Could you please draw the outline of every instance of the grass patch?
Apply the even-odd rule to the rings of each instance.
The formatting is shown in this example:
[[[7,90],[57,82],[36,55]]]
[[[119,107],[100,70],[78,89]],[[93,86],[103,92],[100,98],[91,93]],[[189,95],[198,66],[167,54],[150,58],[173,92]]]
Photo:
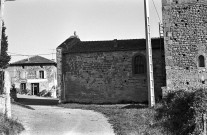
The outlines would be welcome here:
[[[154,119],[155,110],[147,108],[148,106],[141,104],[126,104],[106,105],[98,105],[90,104],[92,105],[74,104],[61,104],[58,106],[62,107],[74,109],[94,110],[94,111],[103,113],[107,118],[108,116],[109,121],[113,126],[116,135],[161,135],[163,134],[161,129],[156,123]]]
[[[23,125],[19,123],[15,120],[11,119],[8,119],[3,116],[3,114],[0,114],[0,134],[4,134],[3,133],[7,135],[18,135],[21,131],[25,130],[24,129]]]

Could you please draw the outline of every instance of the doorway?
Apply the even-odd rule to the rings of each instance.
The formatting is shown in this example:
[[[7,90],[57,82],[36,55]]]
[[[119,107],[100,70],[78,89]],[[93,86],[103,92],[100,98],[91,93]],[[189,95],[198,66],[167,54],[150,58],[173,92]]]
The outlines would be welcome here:
[[[32,95],[37,95],[39,92],[39,83],[32,83],[31,85]]]

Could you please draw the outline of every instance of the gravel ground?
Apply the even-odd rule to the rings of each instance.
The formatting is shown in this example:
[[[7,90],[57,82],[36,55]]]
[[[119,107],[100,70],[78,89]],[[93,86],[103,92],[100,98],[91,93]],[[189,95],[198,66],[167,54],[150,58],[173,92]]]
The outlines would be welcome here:
[[[57,105],[57,100],[32,96],[26,96],[18,95],[19,99],[18,103],[12,105],[12,116],[16,119],[23,124],[26,130],[22,132],[22,135],[114,135],[114,132],[106,117],[100,113],[95,112],[90,110],[72,109],[69,109],[55,106]]]

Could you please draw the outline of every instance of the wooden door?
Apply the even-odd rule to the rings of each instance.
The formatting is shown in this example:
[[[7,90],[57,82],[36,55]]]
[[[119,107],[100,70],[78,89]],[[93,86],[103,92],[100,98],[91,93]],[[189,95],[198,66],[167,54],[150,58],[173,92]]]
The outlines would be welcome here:
[[[39,83],[32,83],[31,85],[32,89],[31,87],[32,91],[32,95],[37,95],[39,92]]]

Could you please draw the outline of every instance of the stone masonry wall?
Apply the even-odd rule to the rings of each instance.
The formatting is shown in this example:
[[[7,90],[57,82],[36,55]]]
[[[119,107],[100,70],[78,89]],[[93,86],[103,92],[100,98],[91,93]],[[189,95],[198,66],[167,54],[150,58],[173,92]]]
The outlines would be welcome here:
[[[145,55],[145,50],[138,51],[127,51],[107,52],[85,53],[77,53],[65,54],[62,56],[62,60],[63,66],[62,71],[64,78],[65,82],[63,89],[63,93],[65,93],[65,101],[70,102],[100,103],[106,103],[129,102],[143,102],[147,101],[148,97],[147,82],[146,74],[133,75],[132,70],[132,59],[136,54],[140,54]],[[165,85],[164,63],[164,57],[162,57],[159,49],[153,51],[154,72],[155,84],[155,92],[157,98],[162,95],[161,87]]]
[[[63,86],[62,82],[63,82],[62,66],[62,49],[61,48],[57,48],[56,53],[57,67],[57,92],[58,90],[57,95],[60,99],[60,101],[63,101],[64,100],[64,96],[62,96],[64,91],[62,90],[64,89]]]
[[[165,50],[165,54],[167,81],[167,90],[190,89],[195,88],[206,87],[206,82],[201,80],[202,78],[207,79],[207,70],[206,66],[204,67],[198,67],[198,57],[202,54],[205,58],[205,62],[206,64],[207,44],[207,0],[162,0],[163,9],[164,38]]]

